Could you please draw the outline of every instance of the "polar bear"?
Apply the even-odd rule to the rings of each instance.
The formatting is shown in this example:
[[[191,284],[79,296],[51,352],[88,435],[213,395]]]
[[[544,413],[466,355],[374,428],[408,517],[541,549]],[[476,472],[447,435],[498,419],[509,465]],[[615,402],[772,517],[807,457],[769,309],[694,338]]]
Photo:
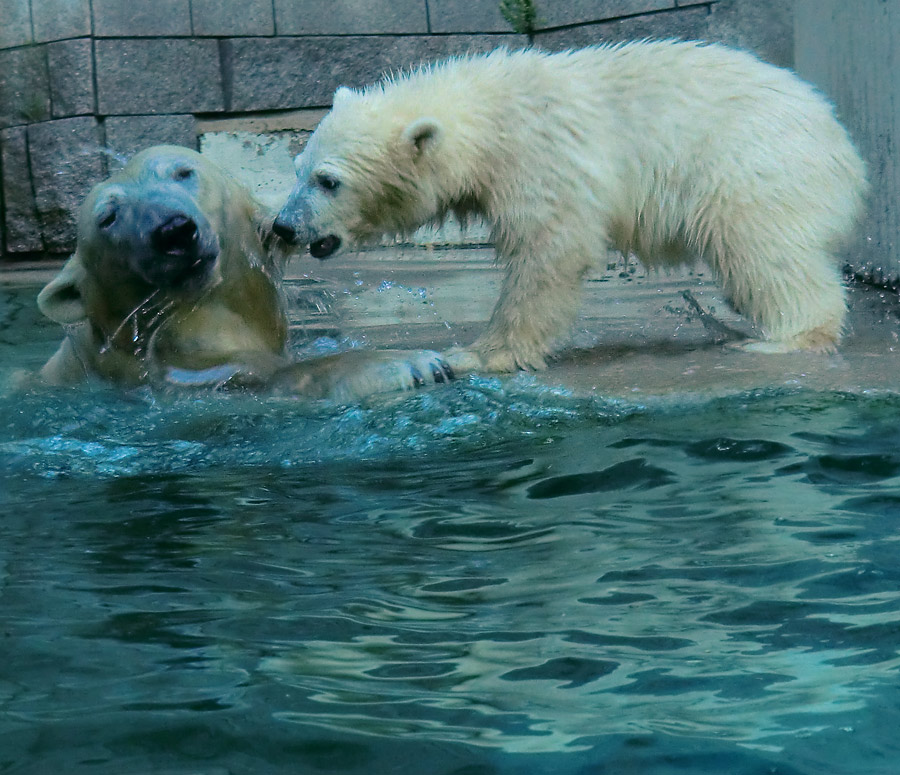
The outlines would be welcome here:
[[[859,217],[866,189],[865,166],[826,98],[790,72],[765,63],[748,53],[701,42],[643,41],[555,53],[501,50],[425,66],[359,91],[339,88],[332,107],[295,161],[297,181],[273,228],[320,259],[386,233],[404,233],[452,213],[463,218],[477,212],[490,223],[498,260],[506,270],[501,293],[485,332],[468,348],[450,357],[458,367],[502,371],[543,368],[553,342],[574,320],[582,275],[610,247],[635,254],[649,267],[670,266],[696,257],[708,262],[735,308],[760,326],[765,340],[754,344],[760,351],[832,350],[839,341],[847,308],[835,253]]]
[[[286,350],[288,329],[280,283],[284,254],[267,232],[268,217],[243,186],[199,153],[177,146],[155,146],[136,155],[123,169],[91,190],[79,211],[77,249],[61,271],[38,295],[40,311],[66,328],[67,338],[39,373],[45,383],[73,384],[93,375],[123,385],[219,386],[224,384],[272,388],[311,398],[349,399],[446,380],[453,375],[437,353],[429,351],[356,351],[292,364]]]

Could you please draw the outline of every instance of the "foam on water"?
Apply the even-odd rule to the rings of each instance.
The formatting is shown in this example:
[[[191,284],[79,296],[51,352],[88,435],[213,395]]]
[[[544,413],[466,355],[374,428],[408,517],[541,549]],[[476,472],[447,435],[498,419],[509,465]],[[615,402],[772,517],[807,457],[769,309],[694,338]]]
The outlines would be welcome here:
[[[190,395],[154,395],[150,390],[122,391],[94,388],[34,391],[2,397],[5,429],[0,456],[8,469],[27,470],[40,475],[119,476],[161,471],[172,472],[207,467],[273,465],[288,467],[332,460],[373,459],[436,452],[455,444],[476,448],[523,435],[527,436],[556,423],[608,421],[642,410],[641,406],[612,401],[573,399],[563,391],[539,386],[532,378],[525,376],[507,380],[473,378],[447,387],[343,406],[322,402],[311,404],[289,398],[198,391]]]

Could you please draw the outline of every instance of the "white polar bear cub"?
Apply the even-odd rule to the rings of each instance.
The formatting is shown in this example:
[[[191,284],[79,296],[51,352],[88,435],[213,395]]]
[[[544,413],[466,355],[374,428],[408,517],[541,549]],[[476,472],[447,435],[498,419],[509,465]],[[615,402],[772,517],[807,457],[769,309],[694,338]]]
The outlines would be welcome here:
[[[839,341],[847,305],[835,253],[859,216],[866,187],[864,164],[824,96],[793,74],[723,45],[668,41],[644,41],[550,54],[501,50],[430,65],[361,90],[338,89],[333,106],[295,162],[298,180],[274,227],[289,241],[307,244],[318,259],[385,234],[405,233],[451,212],[463,217],[477,212],[488,220],[505,276],[500,296],[484,334],[454,358],[458,367],[500,371],[544,367],[553,342],[574,320],[582,274],[611,247],[636,254],[647,266],[665,266],[700,257],[711,266],[736,309],[760,325],[768,341],[757,344],[763,351],[830,350]]]

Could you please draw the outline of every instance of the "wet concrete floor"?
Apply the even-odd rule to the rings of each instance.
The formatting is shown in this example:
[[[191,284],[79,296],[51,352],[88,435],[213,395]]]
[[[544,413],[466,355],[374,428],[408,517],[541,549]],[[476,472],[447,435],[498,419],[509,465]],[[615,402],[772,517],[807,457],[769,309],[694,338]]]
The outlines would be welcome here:
[[[612,261],[586,279],[579,317],[571,335],[560,342],[559,355],[537,379],[548,385],[567,388],[574,393],[637,399],[684,394],[723,395],[747,390],[792,386],[856,392],[867,390],[900,391],[900,300],[896,292],[850,283],[848,329],[838,353],[761,354],[740,349],[741,336],[754,336],[754,329],[728,306],[717,284],[703,265],[669,274],[647,273],[637,262]],[[293,324],[309,333],[344,334],[378,347],[431,347],[439,350],[472,342],[486,322],[498,294],[501,274],[493,264],[493,251],[487,247],[450,248],[405,246],[384,247],[320,262],[305,255],[292,260],[287,281],[302,301],[295,307]]]

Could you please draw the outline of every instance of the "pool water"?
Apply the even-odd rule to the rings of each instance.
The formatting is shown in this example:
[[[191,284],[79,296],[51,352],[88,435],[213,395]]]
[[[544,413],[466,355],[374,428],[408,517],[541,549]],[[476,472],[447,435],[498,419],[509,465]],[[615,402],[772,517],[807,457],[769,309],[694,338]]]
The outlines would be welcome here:
[[[900,751],[900,395],[769,389],[716,398],[674,397],[653,405],[575,396],[522,376],[473,380],[353,406],[305,405],[289,399],[201,393],[174,397],[93,388],[0,395],[0,654],[0,773],[137,774],[385,773],[450,775],[675,773],[895,775]],[[56,331],[17,325],[0,331],[0,362],[6,379],[15,365],[34,367],[52,351]]]

